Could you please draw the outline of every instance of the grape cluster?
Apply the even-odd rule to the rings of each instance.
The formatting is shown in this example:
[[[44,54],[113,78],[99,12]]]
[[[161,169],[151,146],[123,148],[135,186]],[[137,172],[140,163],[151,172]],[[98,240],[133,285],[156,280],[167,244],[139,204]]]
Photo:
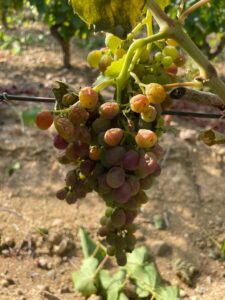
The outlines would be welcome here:
[[[57,198],[71,204],[84,197],[91,191],[95,191],[103,198],[107,207],[105,213],[100,222],[99,235],[105,238],[107,245],[107,251],[109,255],[115,255],[118,263],[123,266],[126,262],[126,253],[133,250],[135,243],[135,227],[133,223],[142,204],[146,203],[148,199],[145,190],[150,188],[154,177],[160,175],[160,167],[158,163],[162,150],[157,141],[157,134],[152,130],[140,127],[139,122],[143,113],[151,113],[152,117],[148,124],[154,125],[154,121],[157,117],[157,112],[152,102],[154,98],[154,89],[163,88],[156,84],[148,88],[148,94],[133,96],[130,100],[130,117],[131,128],[124,122],[123,111],[118,103],[114,101],[104,102],[91,86],[82,88],[79,93],[79,100],[60,113],[55,112],[43,111],[37,115],[36,122],[40,129],[48,129],[53,122],[57,133],[54,138],[54,146],[61,152],[57,160],[62,164],[70,164],[74,167],[68,171],[65,180],[65,186],[57,192]],[[157,90],[157,97],[160,95]],[[130,118],[127,113],[126,118]]]
[[[57,192],[57,198],[71,204],[85,197],[89,192],[96,191],[106,203],[106,210],[100,221],[99,235],[106,243],[108,255],[115,256],[118,264],[122,266],[126,264],[126,253],[131,252],[134,248],[136,240],[134,234],[136,229],[134,222],[143,204],[147,203],[148,199],[146,192],[152,185],[155,177],[161,173],[159,160],[163,154],[163,150],[159,144],[158,140],[161,134],[159,127],[164,122],[160,114],[167,101],[165,89],[160,83],[163,74],[172,81],[171,71],[180,57],[176,47],[168,42],[163,49],[155,49],[150,53],[146,46],[143,50],[139,59],[133,67],[133,71],[144,84],[138,86],[135,78],[131,78],[123,92],[123,101],[117,101],[113,99],[107,100],[94,88],[89,86],[81,88],[78,94],[71,93],[65,93],[60,100],[63,106],[53,112],[45,111],[38,114],[36,121],[39,128],[48,129],[53,122],[57,133],[54,138],[54,145],[59,151],[58,162],[72,165],[65,178],[65,186]],[[94,50],[90,52],[87,58],[88,63],[94,68],[98,68],[103,75],[112,62],[122,58],[126,53],[124,45],[120,39],[108,33],[106,40],[106,48],[99,50]],[[153,75],[158,79],[153,81]],[[116,92],[113,97],[117,98]]]

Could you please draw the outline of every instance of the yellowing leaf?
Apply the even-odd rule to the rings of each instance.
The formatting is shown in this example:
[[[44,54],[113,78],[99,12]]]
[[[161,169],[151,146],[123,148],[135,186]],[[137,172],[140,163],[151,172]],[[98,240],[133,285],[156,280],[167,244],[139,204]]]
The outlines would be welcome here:
[[[132,29],[136,24],[140,18],[142,14],[142,10],[145,4],[145,0],[107,0],[85,0],[87,1],[79,0],[71,0],[71,3],[75,12],[79,15],[79,17],[85,21],[89,26],[93,25],[96,31],[101,31],[101,30],[112,33],[121,38],[125,38]]]

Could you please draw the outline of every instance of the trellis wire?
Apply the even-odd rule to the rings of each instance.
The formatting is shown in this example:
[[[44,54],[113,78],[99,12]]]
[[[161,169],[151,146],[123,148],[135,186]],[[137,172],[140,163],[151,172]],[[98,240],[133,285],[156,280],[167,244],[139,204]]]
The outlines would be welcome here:
[[[0,93],[0,102],[12,100],[18,101],[29,102],[49,103],[55,103],[56,99],[52,97],[41,97],[29,96],[15,95],[11,95],[7,93]],[[219,119],[223,119],[224,115],[222,114],[218,114],[195,112],[185,111],[169,110],[165,110],[161,113],[164,115],[174,115],[190,117],[201,118]]]

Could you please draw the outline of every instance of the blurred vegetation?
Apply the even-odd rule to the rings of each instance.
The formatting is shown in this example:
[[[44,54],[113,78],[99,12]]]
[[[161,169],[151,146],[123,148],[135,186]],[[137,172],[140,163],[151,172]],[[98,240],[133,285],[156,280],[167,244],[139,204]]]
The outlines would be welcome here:
[[[57,40],[61,47],[63,54],[63,65],[68,69],[71,65],[71,50],[70,52],[71,41],[74,36],[80,37],[76,41],[78,46],[90,48],[94,46],[101,46],[101,39],[99,39],[99,43],[90,39],[91,33],[84,22],[74,13],[67,0],[0,0],[0,29],[3,28],[0,32],[0,48],[5,49],[10,48],[14,54],[19,54],[23,46],[43,41],[45,35],[40,33],[37,37],[33,37],[30,33],[22,37],[17,34],[13,34],[13,30],[18,28],[23,24],[29,21],[36,21],[45,23],[48,27],[53,37]],[[210,2],[197,9],[188,16],[185,21],[185,28],[200,49],[211,59],[219,55],[225,47],[225,0],[211,0]],[[198,1],[194,0],[171,0],[171,5],[167,8],[167,12],[174,18],[179,14],[179,9],[183,4],[183,9],[186,9]]]
[[[185,23],[185,27],[190,36],[201,50],[211,59],[217,56],[221,53],[225,46],[225,0],[211,0],[209,3],[205,4],[193,12],[186,18]],[[184,1],[178,0],[171,0],[171,4],[167,9],[170,15],[175,18],[179,10],[179,6],[183,1],[184,5],[184,9],[186,9],[199,1],[193,0],[188,0]]]

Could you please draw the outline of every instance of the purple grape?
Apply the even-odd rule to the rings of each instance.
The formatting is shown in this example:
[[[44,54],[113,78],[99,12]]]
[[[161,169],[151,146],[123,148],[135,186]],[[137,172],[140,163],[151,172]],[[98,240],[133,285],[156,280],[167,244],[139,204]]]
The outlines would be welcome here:
[[[130,150],[126,152],[123,159],[123,167],[127,170],[131,170],[129,171],[135,170],[137,169],[139,160],[139,155],[136,151],[132,150]]]
[[[113,199],[118,203],[126,203],[131,197],[131,188],[129,183],[125,182],[120,186],[120,187],[113,190],[112,193]]]
[[[140,183],[138,178],[134,176],[130,176],[127,178],[127,182],[130,184],[131,190],[131,195],[133,196],[137,194],[140,189]]]
[[[54,137],[53,145],[54,143],[55,148],[60,149],[58,150],[62,150],[66,149],[67,145],[68,147],[68,142],[64,141],[66,140],[64,139],[58,134]]]

